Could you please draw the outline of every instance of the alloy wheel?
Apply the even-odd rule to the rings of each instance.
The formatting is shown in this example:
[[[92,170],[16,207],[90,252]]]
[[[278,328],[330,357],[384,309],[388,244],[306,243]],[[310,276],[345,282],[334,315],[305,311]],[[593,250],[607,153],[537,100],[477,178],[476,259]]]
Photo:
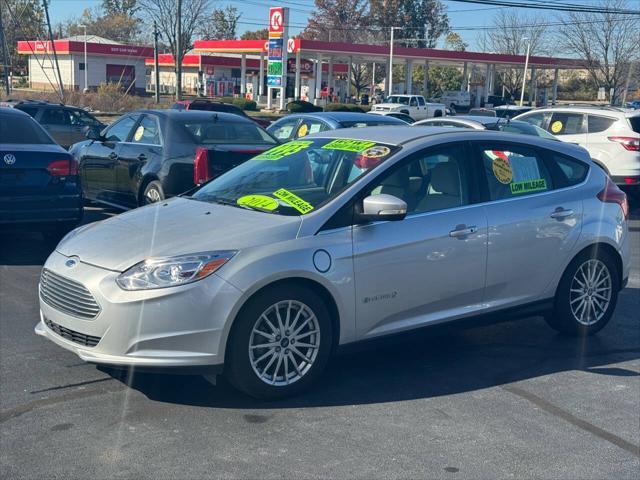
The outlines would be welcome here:
[[[156,203],[161,201],[162,199],[160,193],[157,189],[153,188],[150,188],[145,194],[145,199],[147,204]]]
[[[595,324],[603,317],[609,306],[612,296],[612,280],[610,272],[606,265],[600,259],[591,259],[582,264],[575,274],[571,283],[569,299],[572,313],[577,321],[581,324],[587,326]]]
[[[311,369],[318,355],[320,344],[320,328],[318,320],[313,311],[305,304],[296,300],[284,300],[276,303],[267,308],[258,318],[253,327],[249,340],[248,352],[251,366],[258,378],[268,385],[279,386],[289,385],[298,381]]]

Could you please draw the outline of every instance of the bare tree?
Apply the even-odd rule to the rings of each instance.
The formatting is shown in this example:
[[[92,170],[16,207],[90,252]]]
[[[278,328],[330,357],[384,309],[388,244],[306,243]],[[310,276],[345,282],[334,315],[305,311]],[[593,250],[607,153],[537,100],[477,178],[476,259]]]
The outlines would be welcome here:
[[[502,11],[493,18],[491,29],[485,31],[478,39],[479,48],[485,52],[515,55],[525,55],[528,42],[530,45],[530,55],[548,54],[549,48],[549,41],[546,24],[548,20],[539,16],[530,16],[518,14],[514,11]],[[523,69],[519,68],[505,70],[503,79],[505,88],[512,97],[517,96],[522,85],[523,77]]]
[[[630,68],[640,57],[640,29],[638,25],[640,19],[636,16],[611,13],[582,13],[570,12],[562,20],[562,25],[557,34],[559,40],[558,44],[565,51],[585,60],[587,64],[586,68],[593,81],[600,87],[604,87],[607,96],[613,88],[613,95],[609,100],[611,104],[617,104],[620,100]],[[629,8],[629,4],[624,0],[603,0],[598,5],[611,10]]]
[[[199,31],[201,38],[206,40],[213,39],[235,39],[237,32],[237,25],[241,15],[236,7],[228,5],[224,8],[214,8],[213,10],[201,27]]]
[[[210,0],[182,0],[181,38],[178,43],[177,0],[137,0],[142,12],[151,24],[156,23],[162,40],[168,45],[173,55],[176,66],[181,65],[184,54],[191,49],[194,36],[201,26],[210,10]],[[182,84],[177,80],[176,85]],[[180,48],[177,52],[178,44]]]

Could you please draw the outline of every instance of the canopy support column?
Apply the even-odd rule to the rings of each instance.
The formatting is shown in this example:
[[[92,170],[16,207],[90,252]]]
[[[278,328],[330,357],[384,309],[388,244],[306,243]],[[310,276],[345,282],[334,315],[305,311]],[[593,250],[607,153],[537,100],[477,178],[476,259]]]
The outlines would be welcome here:
[[[260,59],[258,77],[259,82],[258,85],[258,92],[260,98],[264,95],[264,54],[262,51],[260,54]]]
[[[413,68],[413,64],[412,60],[406,60],[405,67],[405,89],[407,94],[412,94],[412,80]]]
[[[528,96],[528,100],[531,106],[534,106],[535,98],[536,74],[536,70],[535,68],[531,68],[531,73],[529,89]]]
[[[423,88],[423,95],[426,99],[428,97],[429,79],[429,61],[425,61],[424,67]]]
[[[460,89],[460,91],[465,91],[468,87],[468,62],[464,62],[462,78]]]
[[[301,94],[301,63],[300,50],[296,51],[295,64],[295,81],[294,100],[300,100]]]
[[[241,56],[241,63],[240,94],[243,99],[245,97],[246,83],[246,54],[243,53]]]
[[[552,94],[552,105],[556,105],[557,99],[557,94],[559,75],[559,70],[557,67],[554,71],[553,89]]]

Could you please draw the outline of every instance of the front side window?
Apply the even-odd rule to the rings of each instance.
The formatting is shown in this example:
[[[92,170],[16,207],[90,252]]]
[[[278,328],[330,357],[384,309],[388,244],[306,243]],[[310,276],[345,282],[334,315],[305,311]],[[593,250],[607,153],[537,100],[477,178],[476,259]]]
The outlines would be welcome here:
[[[518,198],[538,193],[554,189],[551,177],[540,154],[535,150],[517,145],[483,144],[478,146],[479,153],[483,166],[490,200],[499,200],[511,198]]]
[[[411,98],[410,105],[410,106],[415,107],[419,106],[418,105],[417,100],[416,98]]]
[[[275,147],[236,167],[205,185],[191,197],[196,200],[229,205],[283,215],[304,215],[327,203],[354,182],[375,169],[397,151],[398,147],[381,144],[370,140],[311,138],[292,141]]]
[[[87,113],[83,111],[79,110],[70,110],[69,113],[72,125],[77,126],[99,126],[100,122],[96,119]]]
[[[412,160],[397,167],[390,172],[371,190],[370,194],[390,194],[407,202],[407,214],[416,214],[435,211],[463,206],[469,204],[466,171],[464,167],[465,157],[465,148],[456,144],[435,149],[430,149],[422,153],[414,155]]]
[[[137,120],[138,117],[128,116],[119,120],[115,123],[106,129],[104,136],[107,142],[122,142],[126,141],[131,131]]]
[[[559,112],[554,112],[551,117],[548,129],[553,135],[574,135],[583,133],[583,123],[584,115],[580,114]]]
[[[132,143],[148,144],[153,145],[161,145],[160,132],[157,119],[149,116],[145,116],[137,127],[131,140]]]
[[[425,106],[425,101],[423,97],[417,97],[418,103],[421,106]]]
[[[276,138],[280,140],[287,140],[293,138],[294,132],[294,128],[299,124],[299,119],[295,118],[291,118],[277,123],[269,127],[267,131]]]
[[[547,121],[551,115],[545,112],[541,112],[539,113],[534,113],[527,115],[524,117],[519,117],[518,120],[524,121],[538,127],[543,128],[545,127]]]

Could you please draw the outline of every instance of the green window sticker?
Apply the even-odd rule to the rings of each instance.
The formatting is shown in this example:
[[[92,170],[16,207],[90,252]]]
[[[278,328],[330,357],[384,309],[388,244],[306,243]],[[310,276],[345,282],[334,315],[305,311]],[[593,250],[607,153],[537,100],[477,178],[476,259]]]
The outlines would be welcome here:
[[[535,179],[526,181],[510,183],[510,190],[513,195],[547,190],[547,187],[545,179]]]
[[[268,196],[254,194],[256,195],[246,195],[237,199],[236,203],[239,205],[244,206],[270,211],[276,210],[278,208],[279,204],[277,200]]]
[[[279,160],[284,157],[294,154],[309,147],[314,142],[310,141],[291,141],[275,147],[254,157],[253,160]]]
[[[273,193],[274,196],[280,199],[301,213],[305,214],[311,211],[314,207],[301,198],[286,189],[282,188]]]
[[[324,149],[339,150],[360,153],[369,148],[374,146],[377,143],[373,141],[368,141],[349,139],[336,139],[321,147]]]

